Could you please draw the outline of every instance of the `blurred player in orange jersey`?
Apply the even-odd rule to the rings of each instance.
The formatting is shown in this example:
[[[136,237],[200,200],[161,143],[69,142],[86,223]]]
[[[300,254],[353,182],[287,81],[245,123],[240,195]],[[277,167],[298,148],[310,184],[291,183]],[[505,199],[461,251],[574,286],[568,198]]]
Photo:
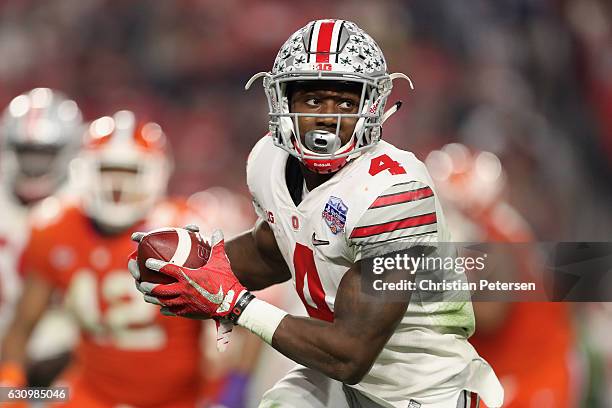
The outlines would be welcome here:
[[[64,194],[67,189],[68,163],[78,152],[84,127],[81,113],[76,103],[61,92],[47,88],[35,88],[14,98],[3,112],[0,121],[0,317],[0,341],[12,317],[21,288],[21,278],[17,272],[20,254],[28,239],[29,231],[27,218],[32,208],[43,199],[53,194]],[[47,384],[67,360],[67,352],[75,341],[75,330],[67,318],[56,309],[48,310],[28,346],[29,360],[35,363],[37,375],[29,379],[35,384]]]
[[[13,367],[13,375],[26,361],[24,344],[56,288],[62,292],[67,305],[79,323],[81,334],[73,362],[57,384],[70,386],[70,401],[58,406],[79,407],[114,407],[122,404],[135,407],[193,407],[196,403],[201,379],[199,342],[202,322],[167,318],[159,315],[156,307],[143,303],[125,266],[125,258],[134,248],[130,238],[132,232],[143,229],[150,230],[160,224],[182,225],[186,220],[184,211],[170,203],[162,202],[171,169],[165,137],[160,127],[154,123],[138,124],[130,111],[119,111],[112,117],[103,117],[93,122],[89,129],[85,148],[71,166],[71,172],[81,189],[78,199],[48,198],[32,215],[32,235],[22,257],[22,268],[26,276],[25,288],[9,331],[2,346],[3,367]],[[158,222],[149,215],[158,214],[162,206],[164,217]],[[167,376],[158,376],[161,369]]]
[[[566,304],[538,302],[515,303],[501,302],[473,302],[478,330],[470,341],[481,355],[494,366],[505,390],[504,407],[516,408],[521,407],[575,407],[578,402],[571,370],[575,342],[569,310]],[[454,242],[494,242],[517,243],[533,242],[535,238],[529,226],[519,213],[505,201],[506,177],[499,160],[494,154],[487,152],[472,153],[465,145],[453,143],[429,154],[426,163],[445,204],[445,211]],[[537,254],[523,252],[513,257],[515,272],[519,274],[530,273],[527,259]],[[518,251],[527,250],[523,246]]]

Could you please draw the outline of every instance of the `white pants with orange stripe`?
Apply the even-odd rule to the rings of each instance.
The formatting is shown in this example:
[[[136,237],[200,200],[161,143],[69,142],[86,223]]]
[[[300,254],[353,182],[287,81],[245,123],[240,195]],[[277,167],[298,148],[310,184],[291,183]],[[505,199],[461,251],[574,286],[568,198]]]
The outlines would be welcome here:
[[[380,400],[375,401],[370,397],[351,387],[334,380],[315,370],[299,365],[293,369],[271,389],[265,393],[258,408],[386,408],[479,408],[479,400],[477,394],[464,390],[448,390],[448,395],[442,398],[437,394],[435,403],[411,400],[391,403]]]

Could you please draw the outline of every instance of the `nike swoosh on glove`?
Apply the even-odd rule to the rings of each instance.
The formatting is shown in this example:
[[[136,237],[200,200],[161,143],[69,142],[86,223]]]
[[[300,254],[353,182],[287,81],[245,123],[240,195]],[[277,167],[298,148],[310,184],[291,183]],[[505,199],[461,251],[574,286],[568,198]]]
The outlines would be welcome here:
[[[146,259],[146,267],[172,277],[178,281],[170,284],[156,284],[148,282],[141,282],[137,284],[139,290],[145,294],[145,301],[162,306],[161,312],[166,315],[171,315],[203,319],[213,318],[217,319],[226,317],[231,313],[240,297],[248,291],[238,280],[232,271],[229,260],[225,252],[223,234],[220,230],[216,230],[211,237],[212,248],[208,262],[202,267],[195,269],[183,267],[153,258]]]

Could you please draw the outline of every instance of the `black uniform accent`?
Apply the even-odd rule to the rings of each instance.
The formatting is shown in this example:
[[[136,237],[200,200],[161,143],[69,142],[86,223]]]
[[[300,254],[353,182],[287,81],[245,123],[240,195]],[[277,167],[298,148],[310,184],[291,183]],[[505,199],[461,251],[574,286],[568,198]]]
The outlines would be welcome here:
[[[287,160],[285,170],[285,177],[287,188],[293,201],[296,206],[298,206],[302,200],[304,179],[299,163],[299,160],[293,156],[290,155]]]

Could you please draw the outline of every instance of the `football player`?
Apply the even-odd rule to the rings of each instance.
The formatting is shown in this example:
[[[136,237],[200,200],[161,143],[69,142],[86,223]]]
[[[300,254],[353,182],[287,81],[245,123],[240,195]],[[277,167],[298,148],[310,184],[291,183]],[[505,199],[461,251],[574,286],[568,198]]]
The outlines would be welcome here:
[[[29,229],[27,219],[31,209],[42,200],[52,194],[64,194],[67,189],[68,163],[78,152],[84,127],[80,110],[75,102],[60,92],[46,88],[36,88],[14,98],[2,114],[0,125],[0,212],[2,216],[0,220],[0,340],[9,324],[21,286],[21,278],[17,272],[19,256],[28,239]],[[69,320],[56,309],[47,312],[43,322],[32,337],[29,347],[29,359],[36,362],[38,375],[30,379],[35,384],[47,384],[66,361],[67,353],[75,339],[75,331]],[[48,373],[43,374],[43,366]]]
[[[474,307],[479,329],[470,341],[482,356],[493,365],[506,392],[504,407],[544,406],[559,407],[579,407],[577,391],[578,378],[576,369],[578,360],[576,338],[568,305],[560,302],[501,302],[475,302]],[[445,207],[447,219],[455,241],[464,242],[528,243],[536,240],[527,221],[506,201],[507,177],[497,156],[489,152],[473,152],[462,144],[452,143],[430,153],[425,162],[433,178]],[[537,278],[532,273],[538,255],[532,246],[522,245],[504,245],[501,253],[509,255],[505,257],[507,274],[502,280],[511,280],[519,275],[521,281],[532,281]],[[525,361],[533,362],[526,366]]]
[[[156,123],[138,123],[133,113],[121,110],[112,117],[104,117],[91,122],[83,150],[71,165],[71,172],[77,182],[78,198],[48,198],[34,212],[31,220],[32,232],[21,262],[26,281],[16,314],[2,345],[2,365],[13,369],[4,371],[12,374],[13,385],[19,385],[19,372],[26,360],[24,345],[37,321],[45,309],[55,289],[59,289],[81,329],[80,338],[73,361],[56,384],[70,386],[70,400],[61,406],[80,407],[115,407],[119,405],[155,407],[194,407],[201,383],[200,322],[162,317],[153,306],[143,303],[125,266],[125,253],[132,250],[131,233],[138,229],[150,230],[157,225],[151,214],[167,225],[184,225],[186,215],[176,207],[162,201],[171,169],[164,133]]]
[[[247,181],[259,219],[253,229],[225,243],[221,231],[213,232],[211,258],[201,269],[188,269],[150,258],[146,266],[176,278],[178,282],[167,285],[139,282],[140,272],[132,256],[128,265],[147,301],[161,306],[163,314],[203,318],[226,319],[253,332],[299,365],[263,396],[260,407],[453,407],[475,406],[479,395],[491,408],[502,405],[503,390],[490,366],[480,357],[466,339],[474,332],[474,318],[470,302],[425,303],[409,293],[400,300],[390,301],[368,294],[362,275],[368,274],[367,259],[405,251],[413,257],[438,250],[439,243],[450,241],[443,214],[426,168],[411,152],[403,151],[381,140],[383,122],[400,106],[395,103],[387,113],[384,109],[395,79],[408,78],[403,74],[389,74],[384,56],[375,41],[352,22],[340,20],[315,20],[293,34],[280,49],[271,72],[256,74],[246,86],[262,76],[270,110],[270,132],[254,146],[247,163]],[[291,279],[310,317],[296,317],[253,296],[250,291]]]

